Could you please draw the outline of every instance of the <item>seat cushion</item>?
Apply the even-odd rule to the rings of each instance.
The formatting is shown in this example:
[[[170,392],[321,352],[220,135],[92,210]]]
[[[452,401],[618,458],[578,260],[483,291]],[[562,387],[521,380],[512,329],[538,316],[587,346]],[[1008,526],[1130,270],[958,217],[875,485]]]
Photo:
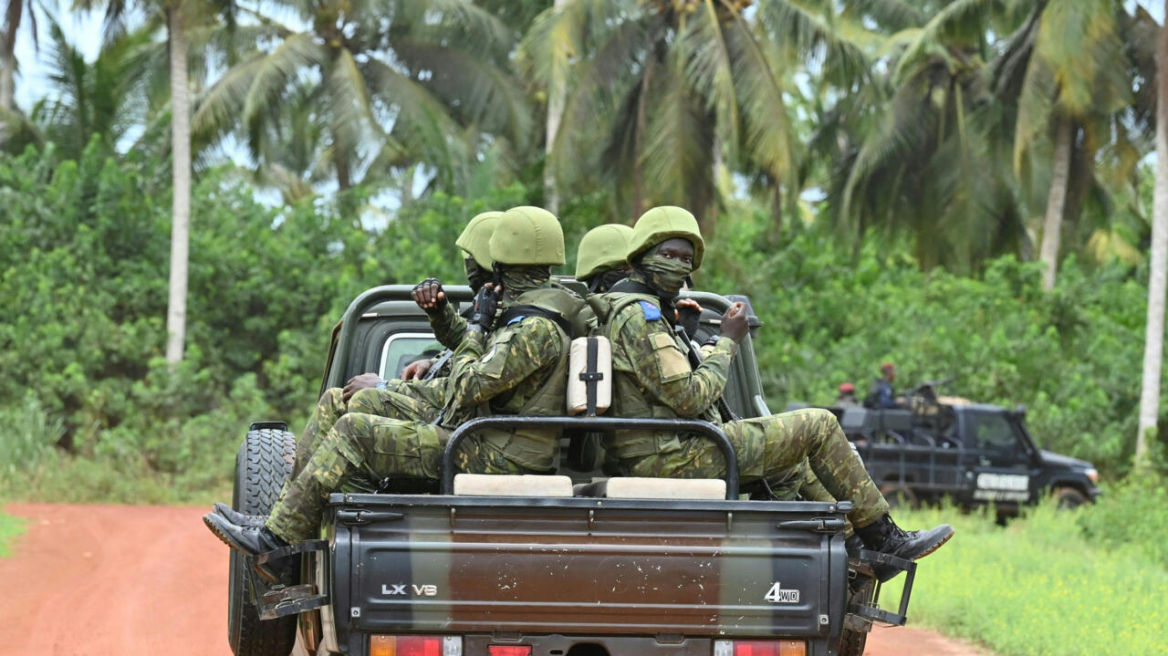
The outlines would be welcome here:
[[[703,499],[718,500],[725,499],[726,491],[726,482],[720,479],[683,479],[626,477],[615,477],[577,487],[578,496],[585,496],[630,499]]]
[[[568,476],[548,475],[505,475],[457,474],[454,479],[454,494],[460,496],[509,496],[532,497],[573,497],[572,482]]]

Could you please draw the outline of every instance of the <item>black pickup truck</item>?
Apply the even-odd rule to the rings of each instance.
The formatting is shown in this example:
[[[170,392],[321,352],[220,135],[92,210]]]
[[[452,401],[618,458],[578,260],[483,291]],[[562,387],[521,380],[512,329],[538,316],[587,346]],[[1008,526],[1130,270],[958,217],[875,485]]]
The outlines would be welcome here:
[[[260,561],[299,557],[299,575],[271,586],[256,576],[248,559],[231,554],[228,638],[236,656],[283,656],[298,654],[369,656],[613,656],[651,653],[704,656],[860,656],[872,623],[904,625],[916,565],[866,551],[846,552],[844,526],[850,503],[751,500],[740,496],[735,456],[721,430],[707,422],[596,417],[526,418],[492,417],[469,421],[451,434],[441,482],[405,482],[382,493],[333,493],[324,518],[321,538],[258,557]],[[387,286],[368,290],[351,304],[334,334],[322,388],[340,386],[353,375],[371,370],[391,378],[415,356],[438,349],[422,313],[409,298],[409,286]],[[726,480],[603,478],[595,435],[629,428],[666,427],[718,441],[729,463]],[[454,444],[484,425],[538,421],[564,430],[558,471],[538,476],[457,476],[450,456]],[[245,513],[267,513],[291,467],[295,440],[282,422],[253,423],[238,454],[234,506]],[[767,413],[749,337],[742,344],[725,397],[741,417]],[[871,566],[877,559],[905,570],[903,599],[897,609],[881,609]],[[692,294],[709,310],[720,313],[731,301],[715,294]],[[471,293],[465,288],[446,288],[452,300],[466,303]]]
[[[874,409],[854,406],[828,408],[836,414],[844,430],[861,455],[870,474],[890,503],[914,506],[922,502],[935,502],[946,496],[962,507],[975,508],[991,504],[1003,515],[1016,514],[1021,506],[1034,503],[1049,495],[1055,495],[1061,508],[1072,508],[1095,500],[1101,493],[1097,486],[1098,474],[1093,464],[1038,448],[1027,429],[1024,410],[1009,410],[993,405],[971,403],[963,399],[940,397],[939,401],[921,404],[916,408]]]

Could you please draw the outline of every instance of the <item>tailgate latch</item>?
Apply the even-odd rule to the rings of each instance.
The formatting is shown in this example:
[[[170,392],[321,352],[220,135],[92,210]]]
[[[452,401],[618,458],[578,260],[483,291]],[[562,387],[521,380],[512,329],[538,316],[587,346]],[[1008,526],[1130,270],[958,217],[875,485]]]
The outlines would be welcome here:
[[[805,530],[820,533],[836,533],[844,530],[846,525],[845,519],[838,517],[820,517],[807,520],[790,520],[777,523],[778,528],[794,530]]]
[[[348,525],[364,525],[372,523],[394,521],[403,519],[403,514],[394,512],[372,511],[361,509],[345,509],[335,511],[335,520],[340,523]]]

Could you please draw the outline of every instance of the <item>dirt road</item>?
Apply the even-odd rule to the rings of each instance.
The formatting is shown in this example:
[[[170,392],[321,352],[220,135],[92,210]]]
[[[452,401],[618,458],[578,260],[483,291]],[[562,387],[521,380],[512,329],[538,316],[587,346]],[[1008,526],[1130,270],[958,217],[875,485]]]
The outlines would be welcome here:
[[[203,508],[9,504],[3,511],[28,520],[28,531],[16,541],[13,556],[0,559],[0,656],[158,656],[230,656],[226,635],[227,550],[202,525]],[[868,656],[980,656],[984,653],[930,632],[914,629],[878,630],[869,641]]]

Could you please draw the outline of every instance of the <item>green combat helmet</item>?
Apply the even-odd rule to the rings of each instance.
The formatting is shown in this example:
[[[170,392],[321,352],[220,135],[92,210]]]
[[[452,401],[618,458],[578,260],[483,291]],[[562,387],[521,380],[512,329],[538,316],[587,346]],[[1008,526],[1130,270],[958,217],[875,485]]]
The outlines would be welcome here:
[[[563,233],[558,220],[553,214],[541,208],[529,206],[521,206],[510,209],[501,215],[490,239],[490,253],[493,261],[503,264],[519,266],[552,266],[565,264],[565,254]]]
[[[602,271],[624,264],[634,232],[633,228],[620,224],[606,224],[595,228],[587,232],[579,242],[575,279],[584,281]]]
[[[695,217],[687,210],[674,206],[660,206],[649,209],[636,222],[627,257],[627,260],[631,265],[636,257],[650,248],[668,239],[675,238],[682,238],[692,242],[694,249],[693,270],[700,268],[704,253],[704,243]]]
[[[503,216],[504,212],[492,211],[478,214],[470,220],[456,241],[456,245],[472,258],[481,267],[489,271],[493,270],[493,261],[491,257],[490,239],[499,220]]]

